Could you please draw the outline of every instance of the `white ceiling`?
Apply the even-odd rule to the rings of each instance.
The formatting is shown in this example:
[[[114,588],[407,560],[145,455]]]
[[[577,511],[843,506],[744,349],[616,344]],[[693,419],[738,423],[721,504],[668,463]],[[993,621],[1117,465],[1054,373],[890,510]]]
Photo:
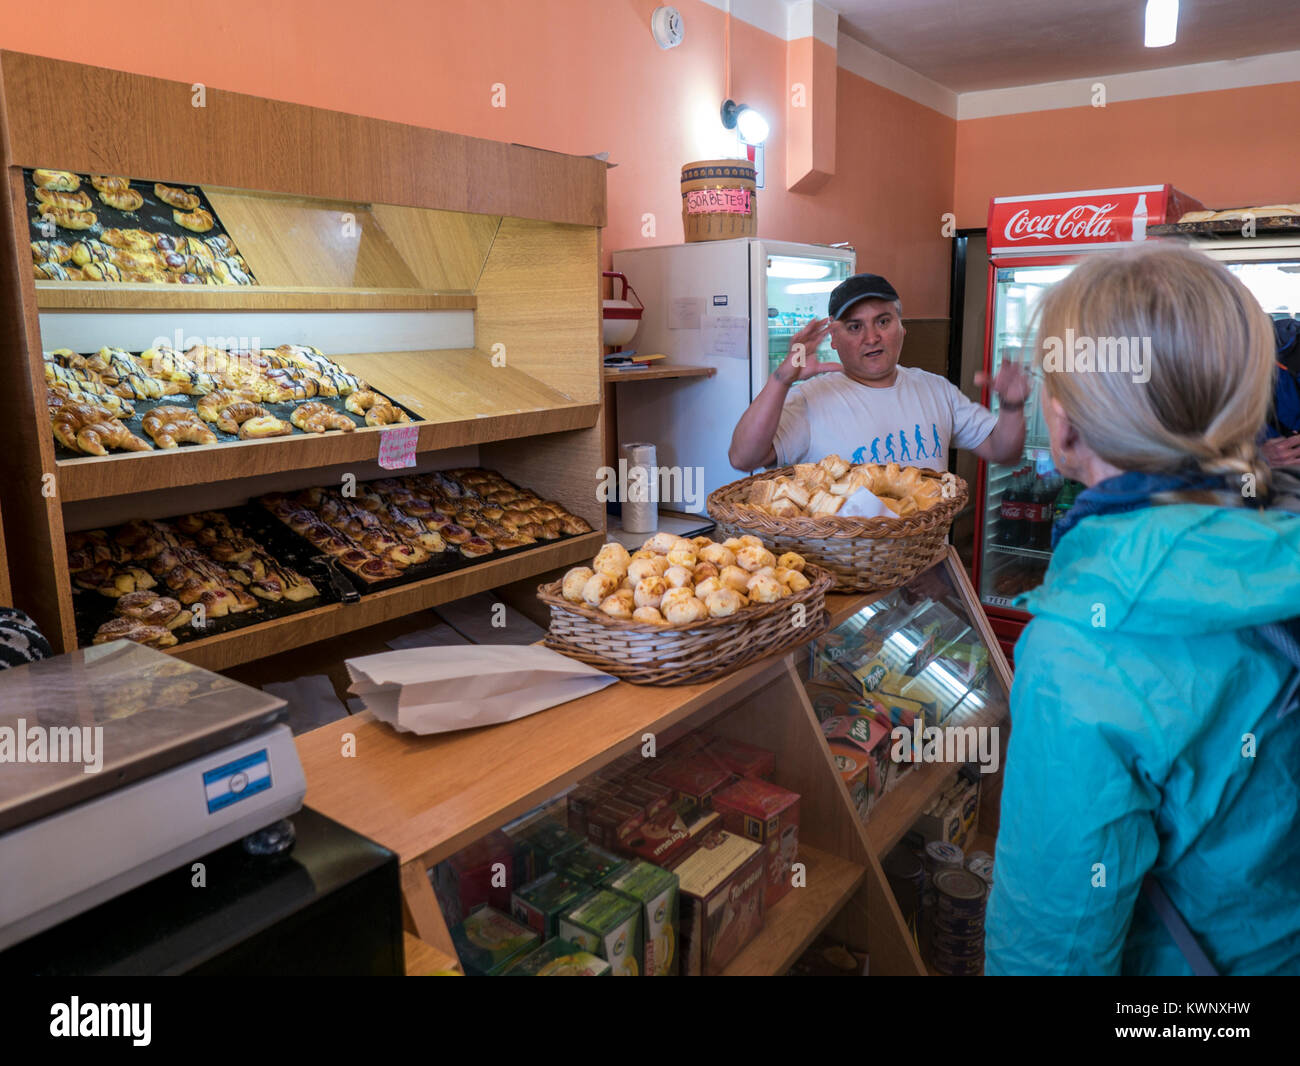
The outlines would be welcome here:
[[[1082,78],[1300,50],[1300,0],[1181,0],[1177,42],[1171,46],[1149,50],[1142,44],[1145,0],[821,0],[840,14],[840,31],[957,93]]]

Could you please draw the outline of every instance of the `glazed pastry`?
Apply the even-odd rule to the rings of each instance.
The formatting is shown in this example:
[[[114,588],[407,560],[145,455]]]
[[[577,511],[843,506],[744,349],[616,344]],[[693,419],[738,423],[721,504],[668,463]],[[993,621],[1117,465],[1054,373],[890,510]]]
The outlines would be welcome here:
[[[98,191],[99,199],[106,205],[125,212],[132,212],[140,208],[143,204],[143,196],[137,191],[128,187],[124,189],[102,189]]]
[[[98,191],[121,191],[130,188],[130,179],[119,176],[108,176],[92,175],[90,180],[93,187]]]
[[[216,257],[230,257],[238,254],[238,250],[234,242],[228,235],[220,234],[201,239]]]
[[[249,285],[254,284],[254,279],[248,269],[247,264],[238,258],[231,257],[217,259],[214,266],[214,274],[222,283],[229,284]]]
[[[191,612],[184,610],[178,601],[170,597],[161,596],[151,591],[136,591],[125,595],[118,599],[114,609],[116,614],[122,617],[134,619],[149,625],[160,625],[170,629],[174,629],[189,622],[192,616]]]
[[[80,180],[78,176],[70,172],[57,170],[35,169],[33,173],[33,182],[38,189],[67,191],[74,192],[80,188]]]
[[[150,625],[135,619],[119,617],[112,619],[101,626],[92,639],[92,644],[98,645],[121,639],[124,639],[156,648],[170,647],[178,643],[176,636],[168,629],[162,626]]]
[[[462,555],[471,558],[480,557],[489,554],[495,550],[491,543],[481,537],[475,536],[470,538],[459,547]]]
[[[83,272],[75,268],[68,268],[56,262],[47,262],[43,263],[36,263],[33,267],[35,280],[84,280]]]
[[[289,418],[293,425],[304,432],[323,433],[329,428],[349,433],[355,429],[355,425],[351,419],[326,404],[318,402],[308,402],[295,407]]]
[[[85,280],[104,281],[121,281],[128,280],[127,274],[115,264],[102,262],[98,263],[88,263],[82,270]]]
[[[202,444],[217,444],[217,436],[204,425],[192,409],[174,406],[159,406],[144,415],[142,422],[143,430],[163,449],[177,448],[181,441]]]
[[[88,229],[97,224],[98,219],[93,211],[75,209],[41,203],[39,210],[41,215],[45,218],[51,219],[58,226],[66,229],[83,230]]]
[[[74,243],[71,248],[71,259],[80,266],[93,262],[111,262],[114,250],[111,246],[97,240],[87,238]]]
[[[51,263],[62,264],[67,262],[72,256],[72,250],[68,245],[57,241],[40,240],[30,242],[31,251],[34,263]]]
[[[192,212],[200,206],[201,201],[199,197],[181,189],[168,186],[157,182],[154,187],[154,194],[166,204],[181,211]]]
[[[292,425],[270,414],[266,414],[250,418],[242,424],[239,430],[240,439],[245,440],[288,435],[292,434]]]
[[[114,229],[103,230],[100,238],[104,243],[116,248],[139,251],[148,251],[154,248],[154,237],[149,233],[140,229]]]
[[[95,590],[106,597],[117,599],[133,592],[151,589],[156,585],[156,581],[148,571],[137,567],[128,567],[114,572],[109,580]]]
[[[211,230],[214,224],[213,216],[207,211],[202,208],[188,212],[184,212],[177,210],[173,210],[173,219],[179,225],[194,232],[202,233]]]
[[[45,205],[55,208],[59,208],[79,212],[89,211],[93,205],[86,191],[70,192],[37,188],[36,193],[36,198],[42,206],[39,210],[44,210]]]

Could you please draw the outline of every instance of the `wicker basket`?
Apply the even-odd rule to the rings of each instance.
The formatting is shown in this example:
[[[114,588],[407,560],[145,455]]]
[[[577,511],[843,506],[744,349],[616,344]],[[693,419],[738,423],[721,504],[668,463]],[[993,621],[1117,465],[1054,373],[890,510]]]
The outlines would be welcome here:
[[[707,497],[707,512],[717,522],[719,538],[754,533],[778,556],[787,551],[797,552],[807,560],[831,571],[836,577],[835,590],[870,592],[898,588],[942,557],[946,550],[946,537],[951,524],[969,497],[965,480],[952,476],[953,491],[932,507],[905,518],[818,516],[775,517],[745,503],[754,482],[793,474],[793,466],[761,472],[720,487]]]
[[[803,571],[810,581],[809,587],[773,603],[745,608],[741,614],[677,626],[662,626],[615,619],[588,605],[571,603],[560,595],[560,580],[538,587],[538,598],[550,607],[551,619],[545,645],[630,683],[667,686],[700,683],[716,679],[758,659],[784,651],[823,634],[830,624],[824,598],[835,582],[832,573],[811,564]],[[802,625],[798,625],[794,605],[803,605]]]

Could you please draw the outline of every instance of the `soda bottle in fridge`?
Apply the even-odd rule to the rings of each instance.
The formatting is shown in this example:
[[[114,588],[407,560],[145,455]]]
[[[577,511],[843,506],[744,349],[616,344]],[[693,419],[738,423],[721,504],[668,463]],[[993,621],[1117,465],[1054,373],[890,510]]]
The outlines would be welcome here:
[[[1020,545],[1022,534],[1024,501],[1022,495],[1022,471],[1015,471],[1010,477],[1003,491],[1000,504],[998,524],[997,543],[1008,546]]]
[[[1029,546],[1039,550],[1051,551],[1051,535],[1056,499],[1061,489],[1061,479],[1053,475],[1049,477],[1039,477],[1035,492],[1035,498],[1029,524]]]

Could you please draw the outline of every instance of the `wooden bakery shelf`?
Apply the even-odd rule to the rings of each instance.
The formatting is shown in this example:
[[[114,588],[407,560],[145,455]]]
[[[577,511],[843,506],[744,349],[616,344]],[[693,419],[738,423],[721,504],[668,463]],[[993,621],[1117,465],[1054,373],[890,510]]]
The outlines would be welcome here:
[[[425,419],[420,423],[416,452],[425,452],[586,428],[596,425],[600,404],[577,402],[511,365],[495,367],[486,353],[470,350],[346,354],[336,357],[340,364]],[[58,492],[65,503],[288,471],[376,461],[383,427],[361,427],[351,433],[295,434],[291,436],[144,452],[116,452],[106,456],[57,460]]]
[[[438,949],[414,936],[404,932],[405,972],[407,976],[423,976],[460,969],[459,960],[453,955]]]
[[[762,976],[784,974],[844,905],[851,899],[866,877],[866,867],[806,845],[801,845],[797,861],[804,864],[808,879],[807,887],[793,889],[766,913],[764,928],[724,970],[723,976]]]
[[[604,541],[604,533],[594,532],[497,559],[487,559],[460,570],[363,596],[357,604],[334,603],[177,646],[168,653],[199,666],[216,671],[361,629],[553,569],[590,559]]]
[[[116,311],[315,311],[340,310],[411,311],[472,310],[478,305],[472,292],[441,292],[400,288],[343,288],[323,289],[305,286],[225,286],[134,283],[36,281],[36,306],[41,310]]]
[[[660,364],[636,370],[619,370],[604,368],[603,377],[606,384],[613,384],[652,380],[662,380],[678,378],[711,377],[716,375],[716,368],[712,367],[665,364]]]

